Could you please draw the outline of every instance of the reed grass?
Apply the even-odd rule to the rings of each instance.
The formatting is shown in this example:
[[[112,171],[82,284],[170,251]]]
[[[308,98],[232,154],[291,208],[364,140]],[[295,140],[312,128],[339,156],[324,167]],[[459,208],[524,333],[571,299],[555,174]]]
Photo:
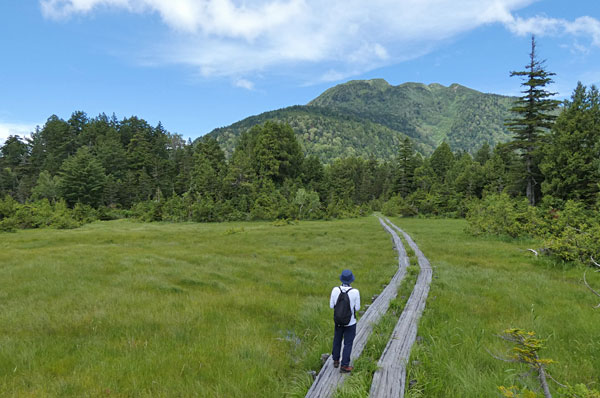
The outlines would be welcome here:
[[[463,220],[446,220],[400,219],[394,218],[393,222],[411,235],[434,267],[434,276],[425,311],[421,320],[418,333],[422,340],[414,346],[409,363],[408,378],[411,388],[407,390],[407,397],[456,397],[473,398],[498,396],[497,386],[519,384],[536,388],[535,378],[522,376],[528,371],[525,367],[496,360],[490,353],[503,356],[511,346],[497,337],[505,328],[516,327],[533,331],[546,340],[546,348],[539,354],[543,357],[553,359],[558,362],[549,366],[549,372],[557,381],[573,383],[584,383],[598,389],[600,382],[600,344],[598,331],[600,327],[600,312],[593,308],[599,301],[582,283],[583,268],[565,264],[556,265],[551,261],[536,257],[523,249],[540,247],[541,242],[530,240],[515,241],[490,237],[474,237],[464,232],[466,224]],[[588,273],[588,280],[592,285],[600,287],[600,273]]]
[[[338,283],[341,270],[349,267],[356,275],[356,285],[366,297],[378,293],[395,272],[397,265],[389,237],[374,217],[330,222],[303,222],[279,227],[268,223],[177,224],[159,223],[146,224],[127,221],[97,222],[75,230],[32,230],[0,235],[0,397],[281,397],[299,391],[310,383],[305,371],[319,368],[320,353],[329,352],[333,329],[328,301],[331,288]]]

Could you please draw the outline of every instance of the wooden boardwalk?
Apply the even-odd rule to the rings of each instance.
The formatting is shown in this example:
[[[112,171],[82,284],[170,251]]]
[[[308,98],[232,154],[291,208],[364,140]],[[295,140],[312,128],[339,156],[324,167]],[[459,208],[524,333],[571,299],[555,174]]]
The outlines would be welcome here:
[[[411,349],[416,339],[418,322],[424,309],[432,277],[432,270],[429,262],[409,235],[386,219],[386,222],[396,230],[404,235],[405,239],[417,256],[420,268],[420,272],[415,286],[386,347],[378,363],[378,369],[374,375],[369,397],[374,398],[403,398],[406,381],[406,368],[410,355]]]
[[[362,352],[366,344],[368,338],[372,330],[373,325],[377,323],[389,307],[391,300],[396,297],[398,288],[406,273],[406,269],[409,263],[407,255],[401,240],[393,229],[380,218],[379,220],[384,229],[392,236],[395,248],[398,253],[398,270],[387,286],[366,311],[357,324],[357,331],[351,356],[351,360],[358,358]],[[329,357],[316,378],[313,384],[306,395],[307,398],[327,398],[333,396],[337,388],[343,381],[345,374],[340,373],[338,369],[333,368],[333,359]]]

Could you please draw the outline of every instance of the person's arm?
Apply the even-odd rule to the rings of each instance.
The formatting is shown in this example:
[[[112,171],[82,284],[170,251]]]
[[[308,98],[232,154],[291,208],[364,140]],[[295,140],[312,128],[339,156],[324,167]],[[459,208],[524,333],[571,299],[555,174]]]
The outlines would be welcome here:
[[[330,297],[330,308],[332,309],[335,307],[339,293],[339,289],[336,287],[335,286],[332,290]]]
[[[360,294],[358,290],[356,290],[357,295],[356,293],[355,309],[355,313],[358,313],[356,312],[360,311],[361,304],[360,301]]]

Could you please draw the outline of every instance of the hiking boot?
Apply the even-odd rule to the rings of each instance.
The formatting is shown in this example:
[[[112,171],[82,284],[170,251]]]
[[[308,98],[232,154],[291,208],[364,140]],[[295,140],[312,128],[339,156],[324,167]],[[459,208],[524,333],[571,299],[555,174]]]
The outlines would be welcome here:
[[[340,368],[340,373],[350,373],[353,369],[353,367],[351,366],[346,366],[342,365]]]
[[[340,364],[340,362],[341,361],[337,360],[338,361],[334,360],[333,363],[334,368],[338,368]]]

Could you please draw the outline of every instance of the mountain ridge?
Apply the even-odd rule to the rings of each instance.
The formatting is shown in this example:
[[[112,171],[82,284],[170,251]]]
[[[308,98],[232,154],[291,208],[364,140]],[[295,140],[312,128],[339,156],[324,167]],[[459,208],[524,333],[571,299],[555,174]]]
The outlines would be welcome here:
[[[219,142],[227,154],[231,154],[239,135],[253,126],[271,120],[288,123],[295,132],[306,154],[319,156],[322,161],[328,162],[337,157],[358,156],[385,159],[393,158],[400,142],[407,137],[411,139],[419,152],[429,154],[444,140],[454,149],[474,153],[485,141],[492,146],[510,139],[510,134],[504,125],[504,120],[510,116],[510,108],[515,98],[496,94],[483,93],[456,83],[446,86],[436,83],[426,84],[415,82],[406,82],[395,86],[382,79],[354,80],[329,88],[306,105],[296,105],[266,112],[246,118],[228,126],[215,129],[208,134]]]

